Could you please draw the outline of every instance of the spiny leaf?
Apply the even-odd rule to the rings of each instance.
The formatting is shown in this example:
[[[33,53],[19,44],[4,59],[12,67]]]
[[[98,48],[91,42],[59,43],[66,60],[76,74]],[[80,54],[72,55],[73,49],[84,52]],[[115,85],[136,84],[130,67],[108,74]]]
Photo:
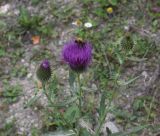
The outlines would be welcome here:
[[[142,125],[144,126],[139,126],[135,127],[130,130],[126,132],[120,132],[112,134],[110,135],[112,136],[128,136],[132,134],[134,134],[143,130],[144,129],[149,127],[151,125]]]
[[[106,104],[105,106],[106,94],[107,93],[103,92],[101,98],[99,112],[100,118],[103,117],[103,116],[105,112]]]
[[[120,80],[116,82],[120,85],[124,85],[124,86],[129,84],[133,82],[141,76],[137,76],[137,77],[131,79],[127,81],[121,80]]]
[[[76,121],[79,117],[80,116],[80,112],[78,106],[76,105],[72,105],[74,106],[69,107],[65,113],[64,116],[66,119],[67,120],[69,121],[67,122],[75,123],[73,122],[77,122]]]

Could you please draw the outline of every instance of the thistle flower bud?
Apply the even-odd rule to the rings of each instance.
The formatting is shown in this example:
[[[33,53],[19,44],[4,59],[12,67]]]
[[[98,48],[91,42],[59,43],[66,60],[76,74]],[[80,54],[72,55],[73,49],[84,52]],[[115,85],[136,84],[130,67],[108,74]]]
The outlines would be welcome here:
[[[51,76],[51,71],[50,64],[48,60],[46,60],[42,61],[42,62],[38,68],[36,74],[37,74],[37,78],[43,83],[47,81],[48,81]]]
[[[121,45],[124,50],[131,50],[133,47],[134,46],[134,42],[130,34],[126,34],[121,41]]]
[[[92,48],[90,43],[88,42],[86,42],[79,38],[72,40],[65,44],[62,52],[63,57],[64,61],[68,63],[71,69],[77,72],[82,72],[87,68],[91,61],[92,57]]]

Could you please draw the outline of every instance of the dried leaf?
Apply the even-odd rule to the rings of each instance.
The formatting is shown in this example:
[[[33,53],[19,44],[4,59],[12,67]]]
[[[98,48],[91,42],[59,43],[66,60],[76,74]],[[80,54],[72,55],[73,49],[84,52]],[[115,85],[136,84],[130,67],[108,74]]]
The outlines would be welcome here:
[[[42,81],[41,83],[38,79],[37,83],[37,87],[38,89],[42,89]]]
[[[32,43],[35,44],[39,44],[40,42],[40,36],[32,36]]]

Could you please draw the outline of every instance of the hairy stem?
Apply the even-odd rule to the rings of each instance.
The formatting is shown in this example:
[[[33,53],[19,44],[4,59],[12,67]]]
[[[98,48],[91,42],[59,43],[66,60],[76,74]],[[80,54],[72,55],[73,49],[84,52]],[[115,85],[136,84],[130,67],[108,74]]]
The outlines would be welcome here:
[[[79,97],[78,95],[79,103],[80,117],[82,113],[82,105],[83,91],[81,86],[80,75],[79,73],[78,75],[78,93]]]
[[[83,93],[82,86],[80,78],[80,74],[78,72],[77,77],[78,90],[76,91],[78,91],[77,95],[78,93],[78,99],[79,101],[78,106],[79,106],[80,118],[82,115],[82,110],[83,104],[82,106],[83,97]],[[78,127],[78,132],[77,136],[81,136],[81,130],[80,126],[76,126]]]

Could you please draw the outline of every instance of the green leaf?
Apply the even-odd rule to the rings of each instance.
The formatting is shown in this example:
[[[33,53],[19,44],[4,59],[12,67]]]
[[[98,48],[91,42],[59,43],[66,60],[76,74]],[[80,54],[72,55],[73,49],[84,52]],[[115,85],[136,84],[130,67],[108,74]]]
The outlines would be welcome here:
[[[116,6],[118,4],[118,0],[109,0],[110,4],[113,4],[111,5]]]
[[[155,124],[157,125],[152,125],[149,127],[152,133],[156,133],[160,132],[160,124]]]
[[[27,24],[28,25],[30,17],[28,12],[26,8],[22,7],[20,8],[20,12],[19,23],[22,25],[26,25]]]
[[[24,108],[26,108],[32,106],[33,106],[33,104],[42,96],[36,96],[38,95],[35,96],[28,101],[25,105]]]
[[[133,82],[141,76],[137,76],[137,77],[131,79],[127,81],[121,80],[120,80],[116,82],[120,85],[124,85],[124,86],[129,84]]]
[[[0,26],[1,30],[0,31],[6,31],[4,30],[8,27],[7,26],[6,22],[5,22],[1,20],[0,21]]]
[[[99,8],[98,8],[96,9],[95,9],[94,13],[98,16],[103,18],[104,17],[107,15],[105,14],[103,9]]]
[[[120,64],[122,65],[124,63],[124,59],[122,55],[120,53],[116,52],[117,57]]]
[[[127,59],[132,61],[141,62],[147,60],[147,58],[140,58],[132,56],[131,57],[127,57]]]
[[[2,57],[6,55],[6,53],[4,49],[0,49],[0,57]]]
[[[52,71],[51,80],[49,81],[49,85],[47,89],[48,89],[48,94],[50,95],[51,99],[55,100],[54,99],[56,96],[57,98],[58,92],[58,81],[56,76]]]
[[[104,116],[106,106],[105,103],[106,98],[106,94],[107,93],[103,92],[101,98],[99,112],[100,118]]]
[[[76,76],[75,72],[74,72],[71,70],[69,70],[69,83],[72,88],[75,81],[76,77]]]
[[[71,130],[67,130],[69,131],[63,131],[49,132],[41,135],[44,136],[75,136],[75,133]]]
[[[134,103],[133,104],[133,110],[137,111],[138,110],[143,108],[144,106],[144,100],[142,99],[135,99]]]
[[[111,136],[128,136],[132,134],[135,134],[141,131],[145,128],[147,128],[151,125],[142,125],[144,126],[139,126],[135,127],[130,130],[126,132],[120,132],[109,135]]]
[[[91,135],[86,129],[83,129],[81,130],[82,136],[91,136]]]
[[[64,115],[64,117],[67,121],[68,119],[68,122],[73,123],[75,123],[80,116],[80,112],[78,106],[76,105],[72,105],[72,106],[68,108]]]
[[[39,4],[40,0],[31,0],[31,2],[34,6],[35,5]]]
[[[77,97],[74,97],[70,98],[66,100],[62,101],[64,102],[55,103],[55,105],[52,104],[50,107],[63,107],[68,105],[76,101],[77,99]]]

